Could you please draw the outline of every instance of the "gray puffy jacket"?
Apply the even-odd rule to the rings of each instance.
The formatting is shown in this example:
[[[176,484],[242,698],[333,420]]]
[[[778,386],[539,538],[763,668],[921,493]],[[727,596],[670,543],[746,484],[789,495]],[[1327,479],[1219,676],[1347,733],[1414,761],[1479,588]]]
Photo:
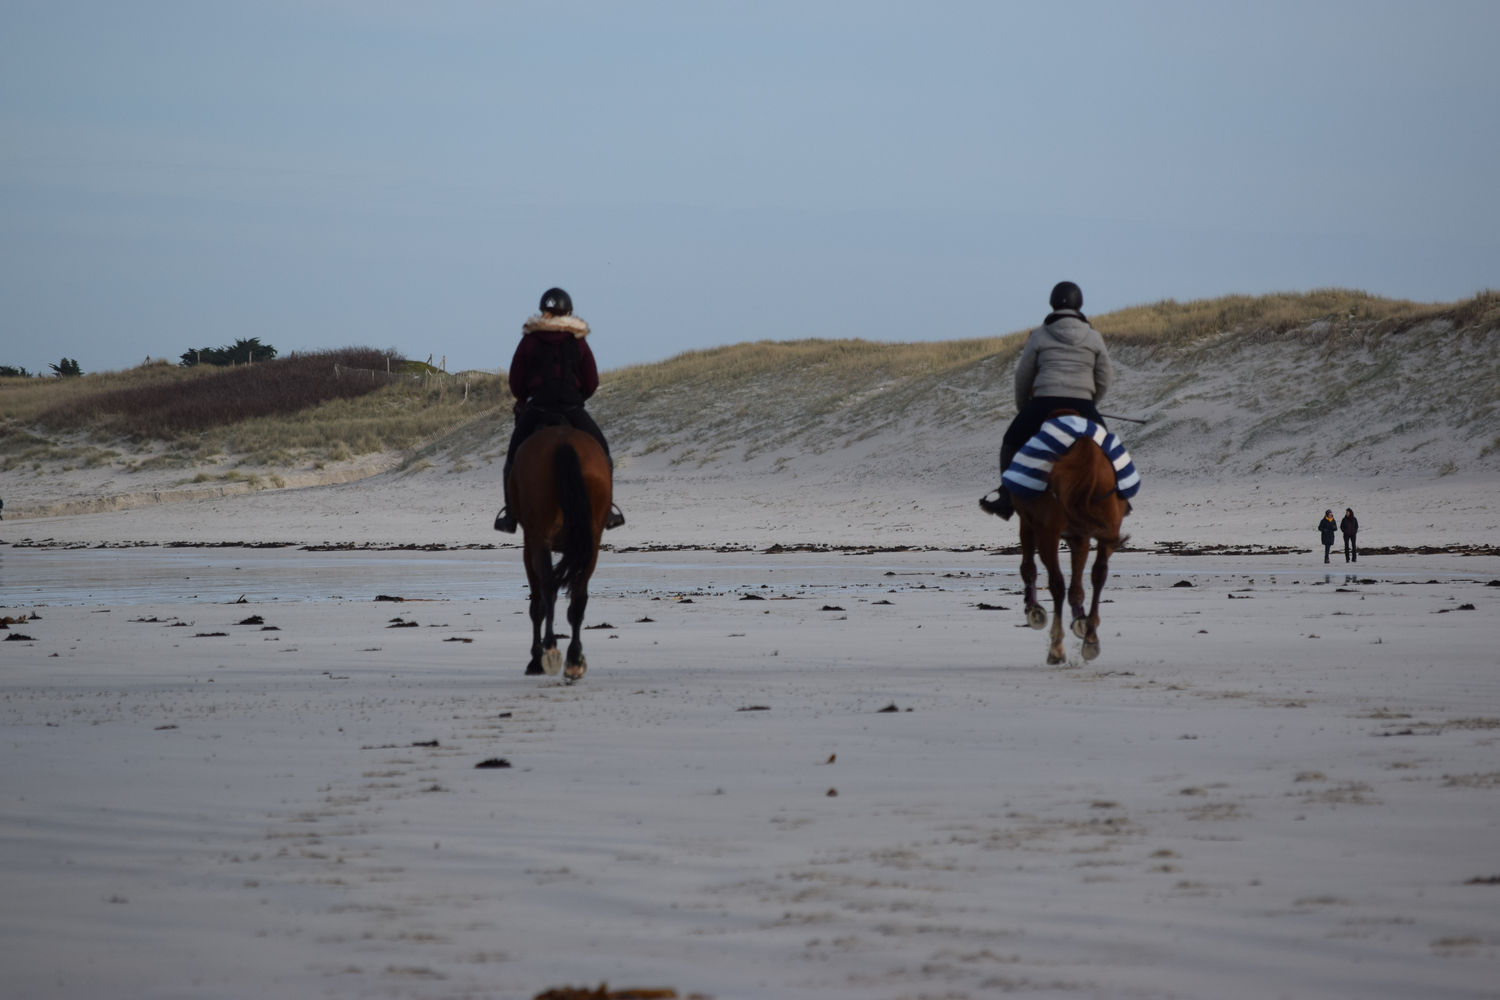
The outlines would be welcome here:
[[[1092,399],[1097,405],[1104,397],[1112,377],[1112,366],[1102,336],[1075,310],[1061,310],[1052,314],[1044,325],[1031,332],[1018,362],[1015,374],[1015,394],[1018,411],[1034,396]]]

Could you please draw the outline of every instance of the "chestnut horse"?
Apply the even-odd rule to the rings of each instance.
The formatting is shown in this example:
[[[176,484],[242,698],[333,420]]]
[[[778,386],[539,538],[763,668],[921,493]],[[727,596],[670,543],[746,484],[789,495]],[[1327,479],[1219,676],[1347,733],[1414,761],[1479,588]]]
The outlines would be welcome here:
[[[1035,554],[1039,553],[1048,574],[1048,585],[1054,607],[1047,663],[1064,663],[1062,613],[1065,585],[1059,558],[1059,539],[1067,539],[1071,556],[1071,583],[1066,589],[1073,617],[1072,632],[1083,640],[1081,653],[1085,660],[1095,659],[1101,650],[1098,635],[1100,593],[1107,577],[1110,554],[1126,540],[1120,531],[1128,502],[1118,494],[1115,469],[1102,448],[1092,439],[1083,435],[1053,465],[1045,492],[1031,499],[1018,495],[1012,499],[1019,518],[1022,555],[1021,575],[1025,588],[1026,619],[1033,629],[1046,628],[1047,613],[1037,600]],[[1091,608],[1085,616],[1082,578],[1092,541],[1098,544],[1091,575],[1093,591]]]
[[[602,532],[612,504],[612,473],[608,457],[591,434],[565,425],[542,426],[517,448],[510,478],[511,495],[523,537],[524,560],[530,589],[530,614],[534,635],[526,674],[556,675],[560,668],[567,684],[581,679],[588,667],[582,651],[581,630],[588,598],[587,585],[595,568]],[[567,619],[572,631],[565,664],[553,629],[558,592],[565,586],[569,593]],[[552,559],[553,552],[561,554],[555,565]]]

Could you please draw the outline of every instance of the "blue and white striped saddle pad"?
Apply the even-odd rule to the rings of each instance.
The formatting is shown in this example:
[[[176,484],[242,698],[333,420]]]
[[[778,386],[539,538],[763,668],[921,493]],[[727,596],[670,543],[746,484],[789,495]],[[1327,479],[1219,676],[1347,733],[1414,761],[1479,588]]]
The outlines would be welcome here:
[[[1115,471],[1118,494],[1127,501],[1138,492],[1141,480],[1128,452],[1118,438],[1103,427],[1076,414],[1047,419],[1039,432],[1028,441],[1015,456],[1002,478],[1002,484],[1016,496],[1031,498],[1041,495],[1046,489],[1049,475],[1054,464],[1082,437],[1089,437],[1099,445],[1111,462]]]

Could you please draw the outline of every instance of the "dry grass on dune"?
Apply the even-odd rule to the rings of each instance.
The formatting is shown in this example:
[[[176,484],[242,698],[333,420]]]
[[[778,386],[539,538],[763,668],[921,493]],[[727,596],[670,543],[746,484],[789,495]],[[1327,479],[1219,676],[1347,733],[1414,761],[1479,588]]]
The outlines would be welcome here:
[[[387,381],[376,373],[401,360],[371,349],[350,349],[289,357],[260,364],[218,368],[197,378],[149,381],[98,392],[77,393],[39,415],[40,424],[64,430],[86,429],[141,440],[171,440],[209,428],[257,418],[298,413],[330,400],[362,396],[378,390]],[[369,377],[338,375],[338,369],[368,369]]]
[[[1323,289],[1304,293],[1282,293],[1259,296],[1236,295],[1181,303],[1170,299],[1115,311],[1093,319],[1094,325],[1108,336],[1111,343],[1126,346],[1186,345],[1199,338],[1237,330],[1268,334],[1284,334],[1299,328],[1318,329],[1317,323],[1356,325],[1376,333],[1394,332],[1424,320],[1448,318],[1456,328],[1500,326],[1500,293],[1489,290],[1457,304],[1427,304],[1376,297],[1360,291],[1341,289]]]
[[[1195,442],[1212,437],[1222,462],[1287,472],[1339,458],[1341,468],[1374,467],[1387,443],[1421,457],[1423,435],[1460,434],[1481,460],[1500,448],[1500,438],[1479,432],[1500,410],[1500,296],[1492,291],[1446,307],[1380,299],[1359,292],[1328,291],[1184,303],[1166,302],[1090,317],[1109,342],[1123,376],[1110,396],[1116,413],[1149,413],[1152,422],[1131,434],[1191,463],[1202,457]],[[672,463],[697,466],[765,457],[778,464],[845,448],[890,431],[903,441],[950,441],[968,435],[995,434],[1014,411],[1009,377],[1025,331],[999,337],[927,343],[883,343],[858,340],[765,341],[686,353],[668,361],[610,372],[592,408],[621,454],[669,456]]]
[[[836,377],[904,376],[924,374],[959,366],[998,354],[1008,358],[1020,352],[1021,343],[1012,337],[992,337],[963,340],[907,343],[870,342],[862,339],[773,341],[767,340],[686,352],[665,361],[610,371],[611,392],[620,397],[646,397],[668,388],[734,388],[748,380],[792,371],[824,371]]]
[[[959,422],[975,419],[972,402],[977,385],[996,376],[1019,353],[1022,339],[1014,336],[925,343],[881,343],[858,340],[765,341],[691,352],[657,363],[610,372],[591,408],[623,450],[642,455],[671,449],[675,461],[701,464],[736,454],[746,458],[803,451],[815,454],[862,440],[910,419]]]
[[[310,455],[317,461],[337,461],[372,452],[410,449],[480,414],[509,404],[504,377],[477,372],[457,378],[371,348],[302,354],[257,365],[217,368],[149,364],[129,371],[64,379],[7,379],[0,387],[0,460],[6,468],[52,462],[78,466],[108,464],[121,458],[117,450],[154,452],[129,463],[132,468],[189,467],[228,453],[251,465],[288,464]]]
[[[1446,319],[1457,329],[1500,327],[1500,292],[1487,291],[1455,304],[1426,304],[1382,298],[1354,290],[1325,289],[1302,293],[1282,293],[1259,296],[1233,296],[1184,302],[1169,299],[1090,317],[1112,344],[1124,347],[1185,346],[1198,339],[1233,332],[1282,334],[1293,330],[1326,331],[1319,323],[1355,325],[1375,333],[1395,332],[1425,320]],[[990,337],[930,342],[875,342],[858,339],[832,340],[759,341],[686,352],[661,362],[632,366],[608,372],[608,386],[616,400],[646,399],[665,389],[736,389],[751,380],[782,375],[794,370],[821,371],[853,381],[882,376],[925,375],[958,368],[989,358],[1004,364],[1019,354],[1028,329]]]
[[[254,464],[274,464],[300,454],[314,453],[331,462],[374,452],[412,449],[475,419],[509,407],[511,398],[503,377],[482,374],[457,384],[450,378],[383,386],[364,396],[330,400],[300,414],[259,417],[231,424],[219,432],[224,452],[246,455]]]
[[[31,425],[40,420],[43,414],[66,405],[84,395],[97,395],[136,389],[148,385],[166,384],[176,386],[201,378],[218,370],[206,367],[184,368],[163,359],[120,371],[91,373],[75,378],[14,377],[0,378],[0,420],[13,424]]]
[[[1338,454],[1370,450],[1391,435],[1410,437],[1425,427],[1461,429],[1467,441],[1500,410],[1500,293],[1485,292],[1463,302],[1432,306],[1330,288],[1306,293],[1148,304],[1092,317],[1130,378],[1121,380],[1114,405],[1153,414],[1151,433],[1177,449],[1178,435],[1207,434],[1239,443],[1289,436],[1345,411],[1363,413],[1362,437],[1333,443]],[[151,364],[127,371],[63,379],[0,379],[0,466],[43,468],[49,463],[185,468],[218,463],[270,465],[341,460],[375,452],[407,451],[415,462],[445,454],[459,465],[481,458],[508,434],[510,397],[503,374],[469,373],[456,378],[415,364],[421,374],[404,378],[334,379],[333,365],[384,371],[390,352],[351,348],[226,370]],[[761,456],[778,463],[845,447],[889,431],[989,432],[1013,412],[1008,378],[1027,331],[996,336],[917,343],[828,340],[758,341],[685,353],[661,362],[610,370],[590,407],[621,455],[662,452],[690,465]],[[1309,383],[1297,375],[1335,362],[1336,376]],[[1488,433],[1474,450],[1482,459],[1500,449],[1500,438]]]

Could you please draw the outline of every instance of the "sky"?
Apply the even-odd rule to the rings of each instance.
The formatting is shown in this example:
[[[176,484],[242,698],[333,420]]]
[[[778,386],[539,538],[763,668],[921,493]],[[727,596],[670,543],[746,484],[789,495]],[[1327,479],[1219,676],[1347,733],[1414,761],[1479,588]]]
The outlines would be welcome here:
[[[1187,0],[1034,3],[853,0],[630,2],[315,0],[0,0],[0,362],[42,372],[64,357],[100,372],[255,336],[282,352],[369,345],[458,369],[502,369],[545,288],[568,289],[604,370],[734,342],[829,337],[908,341],[1004,335],[1039,323],[1056,280],[1078,281],[1091,314],[1155,301],[1341,287],[1426,302],[1451,302],[1500,285],[1500,78],[1492,64],[1500,5],[1486,0]]]

